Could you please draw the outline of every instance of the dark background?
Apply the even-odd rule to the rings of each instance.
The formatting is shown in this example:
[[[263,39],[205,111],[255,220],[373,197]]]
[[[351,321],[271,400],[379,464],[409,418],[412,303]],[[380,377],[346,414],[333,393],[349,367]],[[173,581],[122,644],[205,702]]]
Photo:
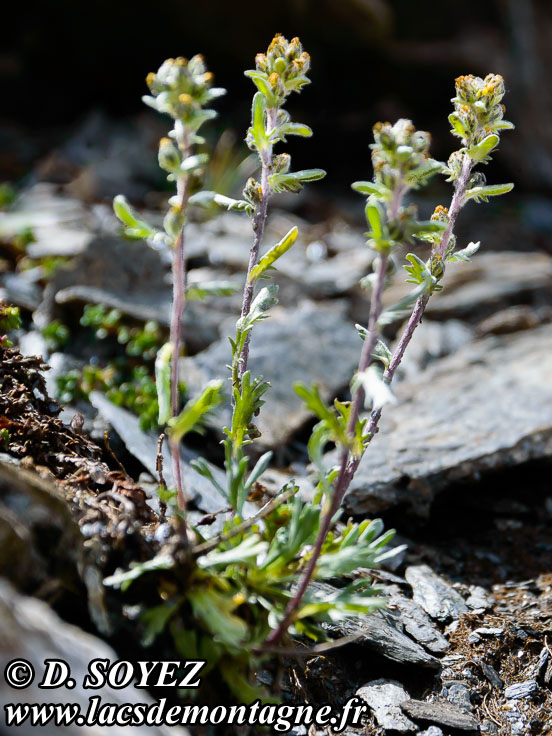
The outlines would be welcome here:
[[[351,180],[371,177],[368,146],[374,121],[410,117],[417,127],[433,132],[433,155],[444,160],[455,146],[447,123],[454,78],[460,74],[502,73],[507,83],[507,118],[516,123],[516,132],[506,134],[497,160],[487,172],[490,181],[516,181],[515,201],[522,208],[531,196],[530,213],[542,235],[552,230],[552,219],[547,198],[552,186],[552,3],[547,0],[440,0],[281,0],[277,3],[226,0],[96,1],[87,3],[61,0],[11,4],[16,17],[5,29],[0,64],[3,105],[0,118],[0,177],[24,184],[29,178],[70,179],[72,174],[48,159],[52,151],[64,151],[62,163],[67,167],[82,164],[82,152],[72,152],[67,142],[88,124],[89,145],[94,147],[99,136],[110,137],[108,125],[121,125],[129,138],[143,136],[144,122],[155,118],[140,101],[146,91],[144,77],[167,57],[202,52],[219,85],[228,88],[228,95],[217,104],[220,116],[211,134],[215,137],[227,126],[242,140],[248,123],[253,86],[242,71],[253,66],[254,54],[265,49],[276,31],[290,38],[298,34],[312,57],[312,84],[288,102],[294,119],[308,123],[316,133],[311,141],[289,142],[295,168],[322,167],[328,170],[326,182],[316,185],[319,197],[348,192]],[[91,198],[111,197],[113,192],[96,190]],[[156,140],[148,141],[153,155]]]

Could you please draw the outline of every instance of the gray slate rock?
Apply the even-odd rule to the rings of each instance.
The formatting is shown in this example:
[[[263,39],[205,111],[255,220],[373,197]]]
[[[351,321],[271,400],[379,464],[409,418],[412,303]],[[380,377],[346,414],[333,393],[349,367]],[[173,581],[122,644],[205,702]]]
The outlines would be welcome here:
[[[444,622],[453,619],[458,619],[461,613],[469,611],[462,597],[451,585],[425,565],[409,566],[405,572],[405,578],[412,587],[414,601],[420,604],[425,611],[433,618]]]
[[[416,330],[403,359],[397,374],[397,379],[404,380],[411,380],[425,370],[429,364],[448,355],[453,354],[474,339],[474,332],[472,328],[458,320],[447,320],[443,322],[424,320]]]
[[[74,259],[71,268],[59,270],[46,288],[43,300],[35,314],[35,322],[41,327],[56,316],[60,310],[59,306],[74,302],[99,304],[118,309],[132,318],[144,321],[153,320],[165,326],[170,324],[172,288],[167,278],[169,269],[159,254],[142,241],[126,241],[114,236],[106,235],[93,239],[82,253]],[[189,303],[182,317],[183,331],[188,347],[193,350],[202,349],[219,336],[218,327],[221,317],[220,312],[201,303]]]
[[[495,600],[493,596],[484,588],[481,586],[472,586],[470,588],[470,594],[466,601],[466,605],[476,613],[482,613],[492,607]]]
[[[296,309],[274,308],[269,319],[257,326],[253,332],[248,367],[253,375],[261,375],[273,385],[266,395],[266,402],[256,423],[262,434],[258,444],[267,448],[280,446],[311,417],[294,391],[294,382],[317,383],[323,398],[328,400],[347,384],[357,364],[361,343],[354,327],[345,314],[346,304],[334,300],[326,305],[304,300]],[[207,381],[218,378],[228,379],[228,372],[225,368],[230,358],[230,349],[226,336],[195,357],[181,361],[181,376],[188,386],[192,394],[200,391]],[[230,425],[230,409],[228,401],[226,406],[218,415],[216,426]]]
[[[482,660],[480,663],[479,663],[483,674],[489,682],[493,688],[500,690],[504,689],[504,684],[502,680],[496,671],[492,666]]]
[[[79,200],[62,195],[57,192],[58,186],[47,183],[39,183],[28,189],[19,196],[14,210],[0,214],[0,237],[11,238],[26,228],[32,229],[35,241],[27,246],[26,252],[30,256],[36,258],[47,256],[71,256],[82,253],[94,236],[93,231],[96,224],[95,219],[91,213]]]
[[[446,701],[440,701],[428,702],[416,700],[409,700],[401,704],[402,711],[415,720],[428,721],[459,730],[473,731],[478,729],[479,725],[478,719],[470,714],[464,712],[461,708]]]
[[[136,457],[153,476],[158,477],[156,468],[158,437],[154,432],[145,432],[140,428],[138,418],[126,410],[116,406],[100,392],[92,392],[89,399],[93,405],[113,427],[125,444],[130,453]],[[194,470],[188,463],[198,455],[181,446],[182,472],[184,488],[195,505],[204,512],[212,513],[228,505],[227,500],[213,487],[209,481]],[[174,486],[174,481],[168,443],[163,443],[164,476],[168,486]],[[222,470],[213,465],[209,465],[214,477],[224,486],[225,478]],[[244,516],[249,517],[258,509],[247,501],[244,507]]]
[[[389,611],[377,611],[369,616],[348,619],[331,626],[331,630],[336,631],[342,635],[359,635],[358,643],[370,648],[390,660],[404,664],[416,665],[435,669],[439,669],[439,660],[430,654],[420,645],[403,632],[400,620]]]
[[[36,282],[29,278],[27,272],[21,273],[8,273],[1,276],[0,283],[2,284],[4,293],[3,297],[8,302],[32,311],[37,308],[41,300],[41,289]]]
[[[448,701],[457,706],[466,712],[472,711],[472,707],[469,690],[463,682],[454,682],[448,685],[447,690],[448,691],[446,696]]]
[[[428,368],[419,379],[398,384],[395,391],[399,403],[384,408],[379,433],[366,453],[352,482],[345,503],[347,512],[355,514],[375,514],[402,503],[410,506],[413,512],[422,516],[426,515],[435,493],[456,481],[470,478],[483,471],[520,464],[527,461],[552,455],[552,383],[549,379],[552,372],[552,325],[545,325],[534,330],[509,336],[487,338],[472,343]]]
[[[427,318],[440,320],[453,318],[468,319],[479,319],[510,305],[529,300],[538,302],[541,298],[549,303],[552,286],[552,259],[549,255],[533,252],[529,258],[527,254],[514,251],[480,253],[469,263],[459,263],[447,269],[443,282],[444,287],[443,292],[430,300],[426,312]],[[393,304],[410,290],[411,285],[397,280],[385,293],[384,306]]]
[[[366,684],[357,690],[356,695],[364,700],[374,712],[375,717],[378,723],[382,728],[404,733],[415,731],[417,727],[401,710],[400,703],[409,700],[409,694],[399,682],[389,680],[379,679]]]
[[[519,699],[532,697],[538,690],[538,685],[535,679],[531,679],[505,687],[504,694],[507,699]]]
[[[103,702],[120,705],[124,703],[135,704],[141,702],[153,705],[154,701],[143,690],[137,690],[133,683],[122,689],[105,686],[96,690],[85,690],[82,685],[91,661],[98,658],[115,662],[119,655],[101,640],[63,621],[44,603],[33,598],[21,596],[6,580],[0,578],[0,671],[4,672],[6,665],[13,659],[24,659],[31,663],[36,674],[34,682],[24,689],[15,689],[8,686],[4,679],[0,677],[0,707],[10,704],[43,703],[79,704],[82,713],[86,713],[91,694],[99,696]],[[5,731],[29,736],[38,732],[44,736],[57,736],[61,733],[72,736],[123,736],[148,734],[152,736],[185,736],[189,734],[187,729],[179,727],[149,726],[81,726],[74,724],[61,729],[52,723],[39,729],[26,724]],[[66,661],[70,668],[72,678],[75,682],[75,688],[41,689],[37,686],[44,671],[45,659],[61,659]]]
[[[436,654],[440,654],[446,651],[449,647],[449,642],[440,632],[419,603],[403,595],[397,586],[392,586],[389,592],[390,596],[390,607],[397,610],[400,615],[400,619],[407,633],[431,652]]]

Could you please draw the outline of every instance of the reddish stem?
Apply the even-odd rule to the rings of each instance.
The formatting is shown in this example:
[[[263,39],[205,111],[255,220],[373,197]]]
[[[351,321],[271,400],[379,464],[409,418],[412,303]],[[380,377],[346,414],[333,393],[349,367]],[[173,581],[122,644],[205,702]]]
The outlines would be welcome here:
[[[343,450],[340,460],[340,468],[330,505],[323,517],[315,545],[295,594],[288,604],[282,621],[266,640],[267,645],[274,645],[287,629],[306,592],[314,571],[333,518],[340,506],[362,458],[364,451],[376,432],[381,414],[381,407],[372,411],[367,430],[368,438],[361,456],[352,458],[348,449]],[[369,325],[359,365],[359,372],[365,371],[369,364],[377,339],[377,323],[381,309],[381,300],[387,263],[387,257],[381,257],[371,304]],[[460,175],[457,181],[448,214],[449,219],[447,227],[435,252],[443,258],[448,248],[458,214],[465,201],[465,195],[470,174],[474,163],[465,153]],[[416,328],[421,321],[430,295],[425,294],[418,299],[404,332],[392,356],[389,366],[384,374],[384,381],[390,383],[399,365]],[[361,405],[364,399],[364,391],[360,387],[354,394],[348,429],[349,433],[354,433]],[[397,218],[404,187],[397,186],[388,210],[389,220]]]
[[[268,203],[271,193],[269,180],[272,170],[272,145],[270,145],[260,153],[261,163],[261,200],[257,206],[253,221],[254,241],[250,251],[250,255],[243,295],[241,317],[246,316],[250,310],[254,292],[254,282],[249,282],[249,275],[258,262],[259,252],[267,216]],[[239,357],[238,376],[240,380],[247,369],[251,331],[247,336]],[[266,134],[270,136],[276,125],[278,108],[269,108],[267,114]]]
[[[173,418],[177,417],[180,410],[179,375],[179,360],[182,341],[181,329],[182,315],[186,305],[187,281],[187,268],[185,248],[184,224],[175,243],[172,268],[173,296],[170,331],[170,341],[172,345],[171,368],[171,414]],[[169,445],[172,461],[172,467],[174,479],[177,489],[177,502],[180,512],[185,513],[187,505],[187,497],[184,490],[180,454],[180,442],[169,438]],[[189,177],[185,175],[178,178],[177,185],[177,192],[179,196],[179,206],[182,213],[186,211],[189,195]],[[187,135],[185,131],[180,130],[178,142],[183,159],[187,158],[190,153],[190,148]],[[183,538],[187,542],[187,534],[186,525],[183,521],[180,527]]]
[[[330,504],[323,515],[313,550],[305,568],[299,584],[292,598],[289,602],[282,620],[276,629],[272,631],[266,641],[266,645],[274,645],[287,629],[294,614],[303,599],[313,574],[333,518],[342,501],[350,481],[348,469],[349,450],[345,447],[341,456],[340,469]],[[359,363],[358,372],[363,372],[369,365],[377,340],[377,323],[381,310],[381,300],[388,260],[387,254],[381,256],[377,269],[375,286],[372,293],[368,331],[364,343]],[[354,394],[349,423],[349,433],[354,437],[354,431],[361,405],[364,399],[364,390],[360,387]]]

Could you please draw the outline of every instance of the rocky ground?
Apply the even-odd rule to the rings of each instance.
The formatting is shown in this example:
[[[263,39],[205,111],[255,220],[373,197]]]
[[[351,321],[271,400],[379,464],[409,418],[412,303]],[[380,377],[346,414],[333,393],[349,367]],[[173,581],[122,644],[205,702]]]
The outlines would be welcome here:
[[[347,514],[382,516],[408,548],[375,577],[390,600],[388,609],[335,631],[335,637],[352,637],[344,647],[287,663],[283,673],[268,667],[258,678],[290,702],[341,704],[356,693],[368,703],[371,713],[365,725],[349,734],[542,734],[552,733],[552,563],[550,461],[552,454],[552,258],[543,251],[485,251],[485,242],[473,262],[449,268],[443,294],[435,297],[401,367],[394,405],[386,407],[379,432],[366,455],[345,502]],[[24,655],[39,661],[54,645],[50,633],[55,630],[57,651],[75,658],[75,672],[93,647],[106,650],[98,635],[120,651],[128,647],[124,632],[114,633],[100,577],[134,559],[146,558],[159,544],[154,493],[158,451],[156,433],[143,431],[136,417],[97,392],[62,410],[53,400],[58,376],[89,361],[98,344],[82,339],[77,325],[85,303],[99,303],[119,309],[130,321],[168,323],[171,293],[167,253],[121,240],[108,206],[87,204],[53,184],[29,186],[12,212],[0,214],[1,255],[0,298],[21,307],[25,326],[16,337],[19,350],[3,350],[0,367],[2,428],[10,429],[10,439],[0,459],[0,642],[29,639],[25,651],[2,644],[2,660]],[[267,243],[298,223],[301,239],[279,267],[280,305],[254,335],[250,367],[273,383],[260,422],[262,449],[274,449],[277,465],[267,484],[296,477],[304,494],[311,492],[305,442],[310,419],[292,389],[294,381],[317,382],[325,399],[343,395],[357,361],[360,343],[353,322],[366,322],[366,295],[357,284],[370,265],[361,230],[339,219],[315,227],[286,212],[274,212],[268,226]],[[210,378],[225,377],[228,327],[237,311],[237,296],[190,305],[183,320],[189,356],[182,360],[182,374],[192,392]],[[189,226],[190,281],[218,279],[240,281],[248,256],[248,219],[226,213],[216,220]],[[187,486],[194,489],[194,519],[222,508],[224,502],[187,463],[198,450],[197,444],[183,449]],[[72,328],[74,334],[65,349],[52,348],[40,330],[55,319]],[[32,267],[21,269],[11,242],[23,228],[31,228],[35,239],[25,250]],[[214,426],[204,446],[217,474],[217,436]],[[385,297],[390,304],[408,288],[400,277]],[[64,265],[49,277],[44,270],[52,257]],[[13,699],[13,691],[0,688],[0,700]]]

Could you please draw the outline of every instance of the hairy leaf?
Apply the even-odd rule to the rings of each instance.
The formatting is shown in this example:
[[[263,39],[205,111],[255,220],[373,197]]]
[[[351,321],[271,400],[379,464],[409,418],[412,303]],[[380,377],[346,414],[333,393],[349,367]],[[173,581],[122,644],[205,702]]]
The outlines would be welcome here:
[[[469,261],[472,255],[473,255],[478,251],[480,246],[479,240],[477,243],[470,242],[467,247],[461,250],[450,253],[446,259],[447,261],[451,263],[463,261]]]
[[[386,199],[390,196],[390,190],[385,185],[376,182],[362,181],[356,181],[351,186],[353,190],[361,194],[368,195],[374,195],[379,198]]]
[[[117,195],[113,201],[113,207],[115,214],[125,227],[124,232],[129,238],[138,239],[143,239],[155,236],[156,230],[144,220],[139,217],[134,209],[129,203],[124,195]]]
[[[215,192],[207,190],[203,190],[196,193],[189,198],[189,203],[197,206],[208,207],[214,204],[219,206],[224,207],[228,210],[244,211],[248,212],[252,210],[252,205],[245,200],[237,200]]]
[[[499,196],[510,192],[514,187],[514,183],[507,183],[507,184],[476,186],[466,192],[466,199],[470,199],[473,198],[477,203],[482,201],[487,202],[489,196]]]
[[[468,154],[473,161],[486,163],[491,160],[490,153],[498,144],[500,139],[497,134],[494,133],[487,136],[480,142],[471,146],[468,150]]]
[[[263,256],[255,267],[251,271],[248,278],[248,282],[254,282],[268,269],[285,253],[290,249],[297,239],[298,233],[298,229],[295,225],[286,235]]]
[[[223,400],[221,393],[223,386],[223,380],[213,380],[208,383],[199,396],[187,402],[178,416],[171,419],[168,421],[169,433],[174,441],[178,441],[186,434],[191,431],[197,432],[202,430],[209,415]]]
[[[169,419],[171,414],[171,359],[173,352],[173,344],[167,341],[160,349],[157,354],[155,364],[155,374],[157,394],[159,410],[158,417],[158,421],[160,425],[164,425]]]

